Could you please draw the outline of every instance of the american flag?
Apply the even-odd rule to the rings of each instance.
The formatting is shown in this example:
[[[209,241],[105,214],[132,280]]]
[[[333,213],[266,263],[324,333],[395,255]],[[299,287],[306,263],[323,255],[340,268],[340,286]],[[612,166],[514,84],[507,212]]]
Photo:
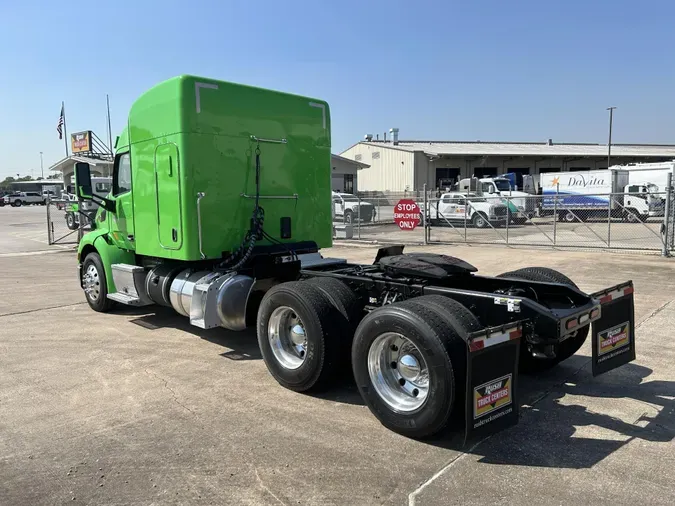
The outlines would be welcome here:
[[[59,140],[63,138],[63,127],[65,120],[65,116],[64,105],[62,102],[62,106],[60,115],[57,126],[57,131],[59,136]]]

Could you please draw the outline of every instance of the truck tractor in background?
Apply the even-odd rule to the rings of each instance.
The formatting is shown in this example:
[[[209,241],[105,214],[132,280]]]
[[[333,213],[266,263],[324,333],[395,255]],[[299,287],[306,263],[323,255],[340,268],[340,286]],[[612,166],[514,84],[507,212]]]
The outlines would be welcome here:
[[[97,203],[89,199],[85,200],[80,204],[74,194],[73,197],[64,207],[65,211],[65,220],[67,228],[71,230],[75,230],[79,228],[81,221],[83,226],[89,226],[99,206]],[[112,187],[112,177],[91,177],[92,193],[98,197],[104,197],[108,195]]]
[[[371,265],[358,264],[321,256],[320,249],[332,246],[330,109],[322,100],[192,76],[180,76],[156,85],[133,103],[124,130],[116,140],[111,194],[102,197],[94,192],[88,163],[76,163],[78,197],[100,204],[91,231],[83,236],[78,248],[79,279],[89,306],[98,313],[112,310],[117,305],[170,307],[200,329],[224,328],[236,332],[253,325],[264,362],[272,377],[283,387],[302,392],[329,388],[349,371],[365,403],[383,425],[408,437],[427,437],[444,430],[454,420],[462,420],[467,437],[479,437],[518,422],[517,384],[520,372],[536,373],[552,368],[575,353],[592,334],[594,375],[634,360],[633,286],[630,280],[592,294],[583,293],[569,278],[554,270],[534,267],[510,271],[496,277],[480,276],[469,263],[446,255],[423,253],[404,254],[400,245],[380,249]]]
[[[536,209],[535,199],[529,194],[525,192],[517,190],[508,174],[503,176],[484,178],[479,178],[480,188],[479,192],[489,200],[496,200],[502,202],[508,206],[510,215],[516,223],[525,223],[535,215]],[[471,184],[471,177],[460,181],[457,188],[461,191],[468,191]]]

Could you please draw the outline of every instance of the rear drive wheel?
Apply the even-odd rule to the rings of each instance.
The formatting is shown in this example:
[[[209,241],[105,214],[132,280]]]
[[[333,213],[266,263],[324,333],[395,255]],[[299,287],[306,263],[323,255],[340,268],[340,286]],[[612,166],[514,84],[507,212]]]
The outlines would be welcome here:
[[[345,324],[342,333],[339,338],[339,355],[340,367],[344,366],[344,370],[351,376],[351,369],[349,365],[351,346],[355,330],[361,319],[365,302],[350,288],[343,282],[335,278],[323,277],[314,277],[304,281],[317,288],[327,297],[342,316]]]
[[[429,297],[422,297],[384,306],[376,309],[364,318],[357,329],[352,347],[352,366],[356,383],[362,397],[371,411],[385,427],[407,437],[422,438],[432,436],[445,428],[456,405],[461,401],[464,382],[465,350],[458,328],[459,320],[453,321],[429,301]]]
[[[316,287],[302,281],[280,283],[269,290],[262,299],[258,313],[257,324],[258,343],[265,363],[272,376],[283,386],[289,389],[300,392],[319,389],[327,386],[333,381],[339,357],[339,341],[346,325],[344,318],[329,299]]]
[[[472,219],[472,222],[475,228],[484,228],[488,226],[488,222],[487,217],[482,213],[479,212],[475,213]]]
[[[568,223],[573,223],[577,221],[577,217],[576,217],[575,213],[574,213],[570,211],[564,211],[560,213],[560,217],[559,221],[564,221]]]
[[[529,372],[534,373],[550,369],[559,363],[575,354],[585,342],[590,330],[590,324],[578,330],[573,333],[564,341],[555,346],[556,357],[552,358],[538,358],[534,357],[531,351],[527,349],[527,343],[522,343],[520,361],[522,372],[528,373]],[[514,278],[529,281],[558,283],[578,288],[576,284],[568,277],[557,271],[549,268],[541,267],[529,267],[501,274],[496,277],[505,278]]]
[[[90,307],[97,312],[108,312],[113,306],[114,301],[107,298],[108,293],[107,288],[105,271],[100,257],[98,253],[89,253],[86,257],[82,269],[82,283],[87,301]]]

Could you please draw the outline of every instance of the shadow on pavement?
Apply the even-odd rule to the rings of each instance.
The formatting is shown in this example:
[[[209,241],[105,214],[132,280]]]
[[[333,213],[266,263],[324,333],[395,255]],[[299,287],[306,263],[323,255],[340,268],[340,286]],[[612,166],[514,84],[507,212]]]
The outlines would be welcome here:
[[[527,392],[547,381],[536,379],[532,385],[527,377],[521,380],[521,407],[519,424],[482,442],[469,453],[482,456],[478,461],[482,463],[536,467],[565,468],[579,469],[590,468],[635,439],[652,442],[671,442],[675,437],[675,381],[645,381],[653,371],[649,368],[634,364],[628,364],[605,377],[593,378],[587,372],[570,381],[558,382],[535,406],[528,405]],[[569,404],[578,396],[595,398],[603,410],[611,409],[613,402],[622,404],[621,409],[624,413],[629,403],[638,408],[635,420],[626,421],[610,415],[596,412],[581,404]],[[467,451],[471,444],[464,445],[462,437],[456,432],[436,441],[427,441],[432,445],[459,451]],[[460,432],[464,427],[455,427]]]
[[[201,329],[190,324],[188,319],[178,314],[171,308],[152,306],[152,313],[148,313],[148,308],[136,308],[130,307],[120,308],[116,313],[131,316],[139,316],[129,321],[134,324],[150,330],[165,328],[177,329],[191,334],[212,343],[229,349],[219,355],[231,360],[261,360],[262,356],[259,349],[255,327],[250,327],[240,332],[229,331],[221,328],[216,328],[207,330]],[[349,369],[349,373],[335,379],[335,387],[325,392],[306,394],[314,397],[346,404],[359,405],[364,404],[357,389]]]
[[[521,376],[518,392],[521,406],[519,424],[481,443],[470,453],[483,455],[479,462],[536,467],[589,468],[634,439],[658,442],[667,442],[675,439],[675,381],[646,381],[653,370],[632,363],[598,378],[592,378],[587,369],[588,357],[574,356],[553,370],[536,376]],[[148,329],[171,328],[183,331],[228,349],[220,355],[231,360],[261,360],[261,356],[254,327],[238,333],[218,328],[205,330],[192,326],[187,319],[169,308],[153,307],[153,314],[142,308],[125,308],[118,313],[139,316],[130,322]],[[589,397],[598,399],[633,400],[644,404],[638,417],[630,422],[602,413],[597,413],[581,405],[564,402],[567,395],[573,400],[575,396]],[[364,404],[351,375],[347,370],[342,377],[336,379],[336,386],[328,391],[308,394],[316,398],[354,405]],[[426,444],[457,451],[465,451],[476,442],[463,443],[463,421],[455,420],[443,435],[433,439],[425,440]],[[580,427],[590,428],[584,431],[585,436],[578,436]],[[589,432],[600,433],[601,437],[588,437]]]

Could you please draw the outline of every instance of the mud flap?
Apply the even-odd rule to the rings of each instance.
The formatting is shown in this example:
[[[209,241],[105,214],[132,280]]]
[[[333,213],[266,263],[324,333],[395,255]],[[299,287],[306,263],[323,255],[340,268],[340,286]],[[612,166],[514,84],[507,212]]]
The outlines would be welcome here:
[[[595,299],[599,299],[601,306],[601,317],[593,323],[592,354],[592,376],[597,376],[632,361],[636,359],[634,324],[634,308],[633,283],[630,281],[590,295]]]
[[[518,405],[516,394],[520,340],[522,333],[522,322],[519,321],[502,326],[489,328],[470,334],[467,343],[467,371],[465,417],[465,442],[471,439],[481,438],[516,424],[518,420]]]

